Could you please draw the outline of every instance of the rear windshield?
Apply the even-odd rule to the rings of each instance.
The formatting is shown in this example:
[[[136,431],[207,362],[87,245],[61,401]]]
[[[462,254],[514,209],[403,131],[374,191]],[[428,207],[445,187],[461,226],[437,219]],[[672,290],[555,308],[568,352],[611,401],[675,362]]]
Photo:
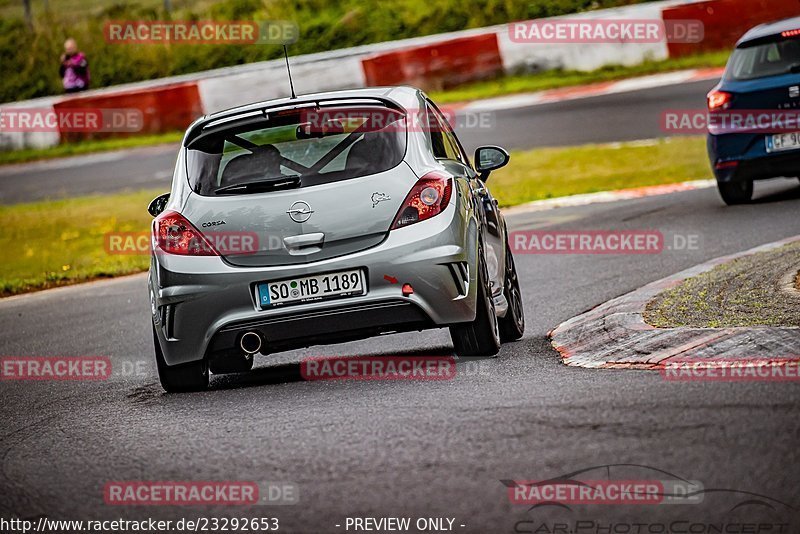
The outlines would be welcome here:
[[[215,196],[298,188],[345,180],[386,171],[398,165],[404,157],[406,141],[405,115],[397,111],[382,107],[377,111],[363,107],[356,109],[335,109],[281,113],[277,116],[252,118],[209,134],[202,134],[187,146],[187,172],[192,189],[200,195]]]
[[[748,47],[735,49],[732,55],[725,75],[726,79],[737,80],[749,80],[771,76],[800,72],[800,39],[787,39],[778,41],[770,42]]]

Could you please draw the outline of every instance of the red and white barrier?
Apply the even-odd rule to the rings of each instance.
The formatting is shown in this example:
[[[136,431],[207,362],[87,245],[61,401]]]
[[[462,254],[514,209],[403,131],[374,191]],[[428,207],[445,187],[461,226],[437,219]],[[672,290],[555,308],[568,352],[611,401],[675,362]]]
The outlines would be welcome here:
[[[405,49],[375,54],[361,60],[367,85],[373,86],[390,85],[412,85],[430,89],[443,89],[456,86],[462,83],[495,77],[503,72],[503,65],[495,32],[467,37],[462,37]]]
[[[184,129],[192,121],[203,113],[197,82],[185,82],[155,87],[116,91],[97,94],[80,94],[55,102],[53,107],[56,112],[63,109],[109,109],[132,110],[141,114],[141,127],[135,134],[152,134]],[[62,132],[62,139],[75,141],[91,135],[95,136],[102,135],[109,136],[115,133],[105,133],[101,134],[81,132],[66,133]],[[109,124],[109,130],[114,128]]]

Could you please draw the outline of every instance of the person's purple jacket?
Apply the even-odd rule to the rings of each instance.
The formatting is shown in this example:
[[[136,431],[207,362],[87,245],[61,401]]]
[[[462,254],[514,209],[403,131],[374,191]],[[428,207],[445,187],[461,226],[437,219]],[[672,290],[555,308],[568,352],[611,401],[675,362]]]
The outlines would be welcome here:
[[[90,79],[87,58],[81,51],[66,57],[62,60],[59,73],[62,78],[63,86],[66,92],[72,92],[84,90],[88,88]]]

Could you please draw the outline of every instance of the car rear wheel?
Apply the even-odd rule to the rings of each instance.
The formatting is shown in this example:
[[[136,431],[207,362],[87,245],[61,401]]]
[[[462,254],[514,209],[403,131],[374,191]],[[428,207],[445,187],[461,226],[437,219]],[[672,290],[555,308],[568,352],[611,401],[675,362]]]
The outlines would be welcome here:
[[[209,375],[208,364],[205,358],[199,361],[174,366],[170,366],[166,364],[155,329],[153,326],[153,332],[154,346],[157,366],[160,382],[164,390],[168,392],[182,392],[201,391],[207,389],[209,381]]]
[[[456,355],[461,357],[476,356],[495,356],[500,350],[500,339],[499,326],[488,280],[488,275],[485,263],[483,259],[483,251],[479,250],[479,259],[476,318],[471,322],[450,326],[450,332]]]
[[[505,317],[499,319],[500,338],[502,342],[515,341],[519,339],[523,336],[525,327],[524,308],[514,259],[509,246],[506,243],[506,272],[504,294],[508,303],[508,310]]]
[[[725,182],[718,182],[718,189],[722,198],[727,205],[733,205],[749,203],[751,201],[753,192],[753,180],[743,180],[745,181]]]

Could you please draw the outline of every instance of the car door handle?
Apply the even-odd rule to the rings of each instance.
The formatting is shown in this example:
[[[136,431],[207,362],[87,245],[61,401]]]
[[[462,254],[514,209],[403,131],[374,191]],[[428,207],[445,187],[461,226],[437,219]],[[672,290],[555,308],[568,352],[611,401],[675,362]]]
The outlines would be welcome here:
[[[320,232],[286,237],[283,240],[288,252],[298,254],[311,253],[319,251],[324,241],[325,234]]]

